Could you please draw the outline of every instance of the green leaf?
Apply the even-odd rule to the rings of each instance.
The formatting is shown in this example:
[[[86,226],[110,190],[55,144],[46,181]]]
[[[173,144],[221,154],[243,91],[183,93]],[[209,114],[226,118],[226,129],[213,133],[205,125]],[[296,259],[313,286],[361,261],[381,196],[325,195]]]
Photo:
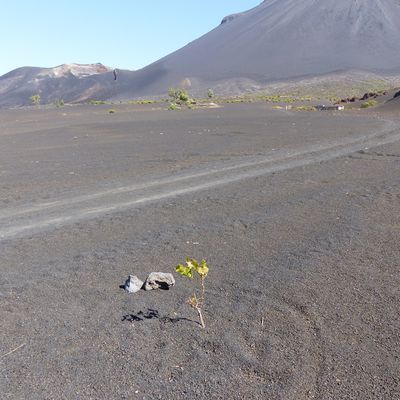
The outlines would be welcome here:
[[[207,264],[205,259],[204,259],[199,263],[201,264],[197,266],[196,270],[201,277],[204,278],[208,275],[209,269],[209,268]]]
[[[197,261],[194,259],[192,259],[186,258],[186,263],[188,268],[197,270],[198,265]]]
[[[181,275],[186,276],[190,278],[193,278],[193,272],[192,268],[188,267],[186,267],[180,264],[176,267],[176,271],[181,274]]]

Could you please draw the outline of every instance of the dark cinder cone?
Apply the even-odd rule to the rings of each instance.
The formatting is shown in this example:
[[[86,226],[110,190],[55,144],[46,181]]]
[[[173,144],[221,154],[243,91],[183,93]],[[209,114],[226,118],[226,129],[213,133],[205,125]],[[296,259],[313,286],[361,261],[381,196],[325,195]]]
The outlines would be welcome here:
[[[203,88],[231,80],[251,80],[261,83],[299,78],[352,70],[366,71],[377,73],[400,73],[400,0],[266,0],[258,6],[246,12],[224,18],[220,26],[184,47],[138,72],[132,81],[130,93],[151,94],[165,93],[168,87],[180,84]]]

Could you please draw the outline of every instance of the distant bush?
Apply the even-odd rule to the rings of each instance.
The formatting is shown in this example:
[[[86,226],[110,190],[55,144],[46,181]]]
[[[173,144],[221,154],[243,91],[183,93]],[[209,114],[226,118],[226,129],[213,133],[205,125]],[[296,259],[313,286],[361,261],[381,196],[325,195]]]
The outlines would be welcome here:
[[[30,99],[33,105],[39,105],[41,101],[41,97],[40,94],[35,94],[30,97]]]
[[[57,108],[63,107],[65,104],[63,99],[59,99],[55,101],[54,104]]]
[[[113,114],[117,112],[116,111],[115,109],[109,109],[108,112],[109,114]]]
[[[188,94],[186,90],[182,89],[170,88],[168,94],[170,99],[174,102],[178,104],[187,103],[189,100],[190,99]]]
[[[154,104],[158,102],[155,100],[130,100],[126,102],[128,103],[126,104]]]
[[[361,105],[361,109],[362,107],[363,109],[373,107],[377,105],[379,103],[375,100],[370,100],[365,102]]]
[[[253,99],[249,97],[237,97],[233,98],[229,98],[224,101],[226,103],[252,103],[253,101]]]
[[[180,108],[176,103],[172,102],[169,105],[168,110],[173,111],[178,110],[176,109],[180,109]]]
[[[180,109],[184,106],[192,109],[191,105],[196,103],[195,99],[191,99],[187,91],[183,89],[175,88],[170,88],[168,92],[169,98],[168,100],[169,104],[169,110],[175,110]]]
[[[210,90],[209,88],[207,92],[207,96],[210,100],[211,99],[215,97],[215,95],[214,91],[210,88]]]

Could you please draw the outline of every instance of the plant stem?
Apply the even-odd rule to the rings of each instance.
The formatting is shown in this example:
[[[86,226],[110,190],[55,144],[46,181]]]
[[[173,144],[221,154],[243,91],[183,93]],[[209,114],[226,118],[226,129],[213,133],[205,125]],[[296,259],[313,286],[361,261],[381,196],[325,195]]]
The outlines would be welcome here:
[[[204,277],[202,275],[201,280],[202,292],[201,296],[200,305],[197,309],[202,327],[204,330],[205,326],[204,320],[203,318],[201,308],[204,305],[205,291]]]
[[[201,305],[203,305],[204,304],[205,290],[204,277],[202,277],[201,280],[202,291],[201,298]]]
[[[204,330],[205,326],[205,325],[201,310],[200,308],[196,308],[196,309],[198,313],[201,325]]]

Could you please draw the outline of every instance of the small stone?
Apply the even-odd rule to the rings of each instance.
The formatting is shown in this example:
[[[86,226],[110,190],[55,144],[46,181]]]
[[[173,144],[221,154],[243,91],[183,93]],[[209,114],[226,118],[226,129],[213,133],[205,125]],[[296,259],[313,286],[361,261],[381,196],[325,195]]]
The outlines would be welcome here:
[[[144,289],[147,291],[155,289],[159,289],[168,290],[174,285],[175,285],[175,280],[172,274],[170,273],[157,272],[153,272],[151,273],[150,273],[146,280],[144,284]]]
[[[124,289],[130,293],[135,293],[139,291],[143,286],[143,281],[140,280],[137,276],[129,275],[128,279],[126,280],[124,285]]]

